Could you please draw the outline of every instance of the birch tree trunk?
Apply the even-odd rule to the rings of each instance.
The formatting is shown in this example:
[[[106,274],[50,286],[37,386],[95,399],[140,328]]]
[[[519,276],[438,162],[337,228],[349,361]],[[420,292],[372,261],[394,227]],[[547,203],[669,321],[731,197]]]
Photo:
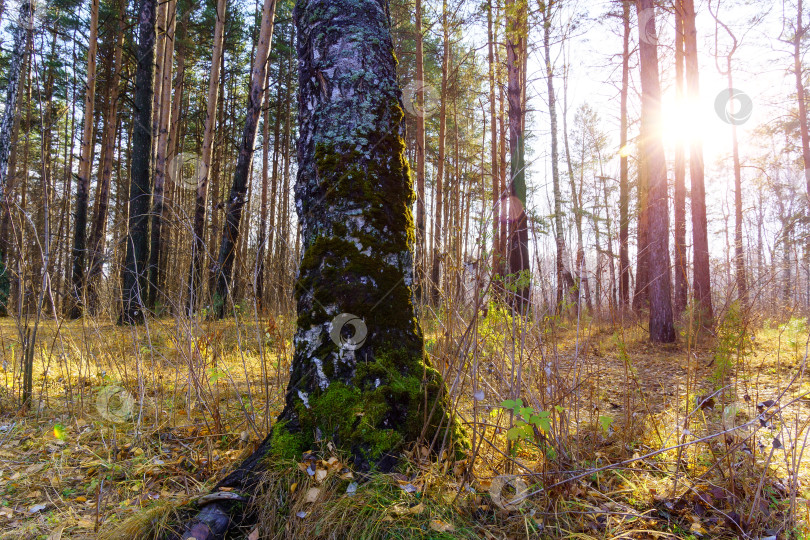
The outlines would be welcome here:
[[[546,77],[548,97],[548,105],[550,117],[551,145],[551,160],[554,206],[554,221],[556,252],[556,263],[555,261],[557,283],[556,302],[556,312],[561,311],[566,294],[575,285],[572,274],[566,271],[564,260],[565,254],[565,243],[562,219],[562,195],[560,186],[559,167],[559,156],[557,130],[556,100],[553,79],[553,67],[551,63],[550,41],[551,5],[549,3],[543,13],[544,30],[543,43],[546,67]]]
[[[437,447],[445,441],[435,437],[441,427],[453,427],[447,412],[446,392],[438,372],[426,365],[422,335],[413,304],[413,185],[405,154],[401,93],[397,85],[387,0],[300,0],[294,13],[298,32],[299,110],[298,176],[295,191],[304,249],[296,290],[298,321],[295,353],[282,421],[304,449],[317,430],[351,452],[361,469],[373,461],[384,462],[403,444],[424,436]],[[364,411],[361,422],[346,420]]]
[[[329,441],[352,456],[356,470],[366,471],[374,464],[381,470],[390,470],[404,445],[422,439],[435,450],[459,448],[463,436],[450,416],[448,394],[439,373],[426,364],[423,337],[415,313],[413,286],[414,219],[411,208],[416,197],[405,151],[402,103],[396,76],[387,0],[299,0],[293,15],[298,35],[299,97],[298,174],[295,193],[303,250],[296,290],[298,320],[294,355],[284,409],[271,433],[253,455],[216,487],[248,491],[254,486],[264,457],[295,458],[319,439]],[[223,537],[230,523],[229,507],[215,503],[205,506],[184,537],[205,540]]]

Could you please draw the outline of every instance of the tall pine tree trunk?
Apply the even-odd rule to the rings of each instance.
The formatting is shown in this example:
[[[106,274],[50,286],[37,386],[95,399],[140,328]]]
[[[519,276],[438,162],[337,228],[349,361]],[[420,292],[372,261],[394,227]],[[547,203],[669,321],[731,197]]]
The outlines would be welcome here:
[[[628,159],[629,153],[628,146],[628,113],[627,106],[629,83],[630,0],[622,0],[623,43],[622,64],[622,78],[620,100],[620,161],[619,226],[619,300],[623,312],[630,306],[630,273],[629,250],[629,174]]]
[[[148,278],[148,308],[153,311],[156,309],[158,292],[163,289],[163,277],[161,273],[161,260],[165,255],[165,233],[163,229],[168,158],[168,143],[171,115],[171,89],[177,0],[168,0],[163,18],[164,32],[160,54],[158,60],[160,64],[160,78],[156,80],[159,107],[156,112],[157,128],[155,169],[150,237],[150,256]]]
[[[501,198],[498,147],[495,83],[496,79],[495,73],[496,67],[494,56],[494,50],[496,46],[493,25],[493,9],[492,0],[488,0],[487,9],[488,39],[488,62],[490,121],[491,165],[492,200],[492,261],[492,271],[498,276],[501,265],[499,259],[501,251],[500,240],[500,202]]]
[[[153,105],[156,8],[156,0],[141,0],[137,26],[138,32],[137,62],[133,103],[133,127],[129,198],[128,233],[126,237],[126,251],[122,290],[122,310],[119,322],[127,324],[143,322],[144,306],[149,245],[149,221],[152,167],[152,111]]]
[[[86,236],[90,178],[94,143],[94,125],[95,117],[94,113],[96,80],[96,64],[99,0],[91,0],[91,15],[88,41],[87,74],[87,80],[85,90],[85,100],[80,162],[76,183],[76,206],[74,226],[74,238],[72,254],[73,263],[72,272],[72,303],[68,316],[74,318],[81,316],[84,292],[85,272]]]
[[[676,140],[674,164],[674,248],[675,258],[674,271],[675,275],[673,297],[674,313],[678,318],[686,308],[688,293],[688,279],[686,253],[686,216],[685,159],[684,140]],[[684,47],[683,14],[682,0],[675,0],[675,68],[676,101],[681,106],[684,98]]]
[[[690,163],[691,201],[693,244],[693,285],[695,301],[699,310],[700,324],[709,328],[713,322],[713,313],[711,293],[710,267],[705,196],[703,150],[699,132],[692,139],[690,147]],[[682,0],[683,12],[686,81],[689,100],[696,101],[699,97],[699,78],[697,52],[694,0]]]
[[[200,168],[197,174],[197,180],[191,250],[191,259],[188,282],[189,292],[187,307],[187,314],[191,316],[197,308],[200,296],[206,251],[205,242],[205,227],[207,219],[208,187],[211,170],[213,140],[217,114],[220,78],[223,50],[224,28],[226,12],[226,0],[217,0],[216,19],[208,92],[206,102],[207,106],[200,163]]]
[[[422,0],[415,0],[415,39],[416,101],[416,146],[415,153],[417,193],[416,210],[417,235],[416,252],[416,285],[420,295],[424,294],[427,254],[425,196],[425,182],[426,178],[425,167],[426,154],[425,111],[425,84],[422,21]]]
[[[675,338],[671,300],[670,258],[669,251],[669,226],[666,169],[663,144],[660,133],[661,107],[660,101],[661,95],[658,71],[657,45],[642,36],[639,43],[642,96],[642,135],[640,151],[649,181],[648,210],[648,240],[649,262],[648,274],[650,310],[649,321],[650,339],[654,342],[673,342]],[[639,13],[643,10],[653,10],[653,0],[638,0],[637,9]],[[645,33],[654,33],[654,18],[652,16]]]
[[[10,220],[10,210],[11,206],[7,198],[6,186],[9,167],[9,158],[12,147],[12,137],[14,129],[20,85],[21,74],[27,50],[32,38],[32,19],[34,15],[34,5],[25,1],[20,4],[18,22],[13,28],[13,47],[9,63],[4,113],[0,125],[0,210],[3,214],[3,224],[7,223],[6,219]],[[6,238],[0,238],[0,315],[5,315],[8,309],[10,282],[7,265],[9,246]]]
[[[797,97],[804,173],[808,198],[810,198],[810,131],[807,118],[807,99],[804,81],[802,41],[806,30],[803,24],[803,0],[797,0],[796,32],[793,41],[794,72]],[[805,265],[810,265],[810,236],[807,237],[805,251]]]
[[[110,40],[112,57],[108,79],[107,106],[103,116],[104,120],[104,129],[102,140],[104,147],[102,164],[96,191],[96,200],[90,234],[88,240],[90,259],[86,288],[88,307],[91,313],[97,312],[98,307],[97,288],[103,265],[109,207],[110,188],[115,150],[116,137],[119,125],[118,111],[123,52],[125,25],[122,0],[116,2],[117,29]]]
[[[525,211],[526,197],[524,127],[524,57],[526,53],[527,15],[527,7],[523,0],[508,0],[506,4],[507,18],[506,44],[507,58],[510,149],[511,153],[510,170],[510,202],[508,226],[508,257],[509,273],[517,285],[512,305],[518,313],[525,314],[529,304],[529,273],[530,263],[528,249],[528,223]]]
[[[447,11],[447,1],[443,0],[442,10],[443,45],[442,68],[441,99],[439,113],[439,130],[438,153],[436,169],[434,218],[432,240],[433,247],[432,251],[431,290],[431,299],[434,304],[438,304],[442,295],[441,282],[441,266],[445,255],[442,244],[442,218],[446,216],[447,211],[443,208],[444,204],[443,198],[446,184],[445,173],[446,143],[446,108],[450,53],[450,46]]]
[[[269,53],[272,36],[276,2],[272,0],[265,0],[262,10],[260,34],[252,69],[246,116],[230,193],[227,202],[222,238],[215,272],[216,276],[216,289],[215,304],[218,318],[224,316],[229,295],[229,291],[240,231],[240,224],[243,208],[245,204],[250,164],[253,154],[259,119],[265,88]]]

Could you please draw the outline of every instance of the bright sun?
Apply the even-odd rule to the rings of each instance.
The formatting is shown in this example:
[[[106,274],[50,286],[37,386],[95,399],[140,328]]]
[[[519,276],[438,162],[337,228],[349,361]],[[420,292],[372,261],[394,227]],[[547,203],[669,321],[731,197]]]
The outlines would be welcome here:
[[[709,163],[730,151],[731,134],[730,125],[723,122],[716,114],[713,109],[702,105],[690,106],[686,103],[678,104],[664,100],[662,107],[662,123],[661,132],[668,159],[674,158],[674,151],[676,144],[681,143],[687,148],[696,138],[703,141],[704,162]]]

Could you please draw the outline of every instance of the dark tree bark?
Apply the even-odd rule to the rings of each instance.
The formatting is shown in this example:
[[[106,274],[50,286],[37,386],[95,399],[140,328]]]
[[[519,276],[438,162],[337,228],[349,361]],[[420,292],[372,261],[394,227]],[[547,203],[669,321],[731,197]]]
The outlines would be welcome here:
[[[98,309],[97,287],[103,264],[109,207],[110,185],[114,160],[116,137],[119,125],[118,110],[123,52],[125,24],[123,10],[123,2],[119,0],[116,6],[118,19],[116,31],[111,34],[110,45],[112,57],[108,76],[107,105],[103,116],[104,130],[102,140],[104,146],[103,155],[96,193],[96,200],[90,234],[88,240],[90,259],[86,285],[87,306],[92,314]]]
[[[425,168],[426,155],[425,124],[424,59],[422,25],[422,0],[415,0],[415,40],[416,102],[416,146],[415,153],[417,193],[416,210],[417,235],[416,248],[416,285],[420,295],[424,294],[424,287],[427,257],[425,197],[425,181],[426,177]]]
[[[619,204],[620,208],[619,239],[619,262],[620,266],[619,289],[620,304],[624,310],[630,306],[630,289],[629,234],[629,207],[628,138],[628,117],[627,104],[629,84],[630,28],[630,0],[622,0],[623,41],[622,66],[622,77],[620,103],[620,184]]]
[[[194,210],[193,233],[191,245],[191,259],[188,284],[189,292],[186,311],[190,317],[197,308],[199,300],[206,252],[205,241],[205,229],[207,217],[208,193],[208,185],[211,172],[212,150],[219,98],[220,73],[222,64],[223,51],[224,28],[226,12],[226,0],[218,0],[217,4],[212,57],[206,106],[206,114],[201,152],[200,169],[197,175],[197,180]]]
[[[641,158],[644,162],[649,180],[648,216],[649,233],[648,237],[649,261],[650,338],[654,342],[674,342],[675,338],[671,300],[671,289],[669,243],[669,226],[666,171],[663,143],[658,128],[661,119],[660,86],[658,75],[658,63],[657,48],[655,44],[642,37],[639,42],[642,96],[642,123]],[[653,0],[637,0],[637,11],[653,10]],[[651,19],[645,32],[654,32],[654,19]]]
[[[13,47],[9,63],[4,114],[0,126],[0,210],[5,215],[10,213],[10,206],[5,188],[7,181],[7,172],[9,168],[9,158],[12,147],[12,142],[20,85],[21,72],[28,47],[32,39],[32,19],[34,15],[33,4],[24,1],[20,4],[18,21],[13,27]],[[6,315],[9,297],[9,272],[6,264],[9,247],[6,238],[0,238],[0,315]]]
[[[508,271],[517,285],[512,303],[513,309],[519,313],[524,314],[528,308],[530,287],[528,283],[530,263],[528,249],[528,225],[525,211],[526,197],[524,129],[524,108],[523,97],[524,75],[524,58],[528,31],[527,20],[527,7],[523,0],[506,0],[507,20],[506,40],[508,85],[507,93],[509,106],[508,111],[511,159],[510,164],[510,203],[508,225]],[[546,24],[546,37],[548,34],[548,18]]]
[[[435,447],[458,448],[460,434],[450,417],[446,389],[438,372],[426,364],[423,339],[413,305],[413,247],[416,233],[411,208],[415,198],[405,150],[401,95],[397,82],[386,0],[299,0],[294,15],[298,35],[299,97],[298,179],[294,188],[304,250],[296,288],[298,321],[291,375],[284,409],[275,428],[256,452],[217,486],[248,491],[252,486],[264,455],[292,458],[311,447],[317,435],[352,455],[357,470],[368,470],[372,462],[385,471],[392,466],[402,445],[424,438]],[[205,506],[184,537],[204,540],[223,537],[230,524],[230,507],[218,502]],[[441,428],[453,428],[445,444]]]
[[[703,150],[700,136],[693,137],[690,147],[690,166],[692,229],[693,237],[693,279],[694,299],[699,310],[700,324],[709,328],[713,322],[713,313],[711,293],[710,267],[705,196]],[[697,100],[699,96],[699,79],[697,53],[694,0],[682,0],[684,32],[686,80],[688,95],[691,100]]]
[[[448,85],[450,54],[450,45],[447,8],[447,1],[443,0],[442,5],[442,18],[443,42],[441,97],[439,113],[438,152],[436,169],[434,220],[433,224],[432,245],[432,261],[430,290],[431,290],[430,298],[434,304],[438,304],[442,295],[441,280],[441,267],[445,255],[442,244],[442,218],[446,217],[447,211],[444,207],[444,194],[447,181],[445,171],[446,147],[446,123],[447,109],[446,105],[448,94],[447,90]]]
[[[141,0],[138,16],[138,34],[137,63],[133,104],[133,125],[129,199],[128,233],[126,237],[126,256],[123,274],[122,301],[122,310],[119,323],[132,324],[144,321],[144,294],[146,290],[146,278],[149,247],[149,221],[152,168],[152,112],[153,108],[156,7],[156,0]]]
[[[163,228],[168,170],[168,140],[171,117],[171,82],[172,77],[177,0],[169,0],[163,8],[164,12],[161,17],[164,27],[164,34],[159,52],[160,77],[155,79],[159,106],[155,112],[157,130],[156,135],[155,164],[153,194],[153,208],[151,218],[150,243],[150,255],[148,277],[148,308],[154,312],[157,307],[158,292],[163,289],[162,261],[165,257],[165,232]]]
[[[216,294],[214,302],[218,317],[224,316],[228,298],[232,272],[239,238],[241,217],[246,198],[250,164],[252,159],[265,87],[270,45],[272,38],[276,1],[272,0],[265,0],[263,7],[260,34],[252,69],[246,117],[232,184],[227,202],[222,238],[216,269]]]
[[[269,185],[269,139],[270,131],[269,127],[270,91],[270,82],[268,76],[267,87],[264,100],[262,144],[262,180],[260,212],[260,217],[257,235],[257,248],[254,290],[259,313],[264,313],[267,307],[264,300],[265,256],[267,239],[266,230],[267,232]]]
[[[91,0],[91,15],[88,41],[87,78],[85,89],[84,121],[83,126],[79,169],[76,181],[76,205],[74,225],[74,238],[72,254],[72,276],[71,307],[68,314],[69,318],[77,318],[81,316],[84,291],[85,273],[86,236],[90,177],[92,166],[92,158],[95,139],[94,134],[94,127],[95,117],[94,113],[96,80],[96,64],[99,0]]]
[[[674,248],[675,255],[674,274],[675,272],[673,298],[675,316],[680,316],[686,308],[688,293],[688,279],[686,253],[686,226],[685,151],[683,141],[678,139],[675,146],[674,173]],[[675,65],[676,103],[683,103],[684,93],[684,50],[683,9],[682,0],[675,0]]]

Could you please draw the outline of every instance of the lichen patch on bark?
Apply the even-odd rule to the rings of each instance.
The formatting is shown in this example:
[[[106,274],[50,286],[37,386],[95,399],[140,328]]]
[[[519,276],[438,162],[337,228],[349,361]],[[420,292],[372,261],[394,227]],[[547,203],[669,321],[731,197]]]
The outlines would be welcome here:
[[[414,224],[411,208],[414,198],[411,174],[405,155],[401,94],[397,84],[387,3],[383,0],[299,0],[294,13],[298,32],[299,80],[299,120],[298,175],[295,191],[304,249],[295,291],[298,315],[294,357],[285,408],[273,436],[282,438],[283,453],[296,446],[302,450],[314,443],[316,434],[351,452],[360,466],[367,466],[424,435],[431,439],[438,429],[452,427],[454,440],[462,437],[450,414],[446,388],[438,372],[426,364],[423,338],[412,302]],[[353,314],[355,324],[334,328],[339,314]]]

